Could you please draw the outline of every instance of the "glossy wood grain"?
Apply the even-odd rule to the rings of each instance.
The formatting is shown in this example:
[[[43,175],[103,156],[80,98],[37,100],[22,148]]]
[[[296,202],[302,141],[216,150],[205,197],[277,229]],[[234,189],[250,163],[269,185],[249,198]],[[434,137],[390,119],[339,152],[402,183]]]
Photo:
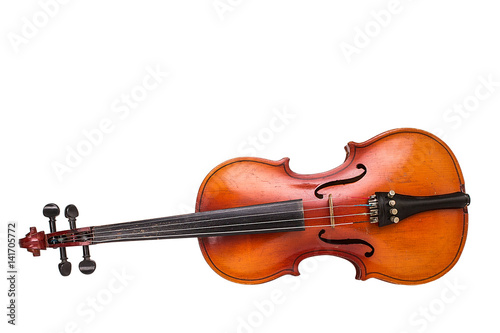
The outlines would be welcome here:
[[[367,212],[367,207],[341,207],[347,205],[366,203],[367,197],[377,192],[393,190],[400,194],[419,196],[427,196],[465,191],[463,177],[457,160],[446,144],[436,137],[426,132],[413,129],[400,129],[387,132],[362,143],[350,142],[346,147],[347,154],[345,162],[337,168],[320,174],[303,175],[290,171],[288,158],[276,161],[253,158],[239,158],[230,160],[218,166],[207,175],[200,188],[197,200],[197,211],[203,211],[296,199],[303,199],[306,226],[330,225],[328,201],[328,195],[332,194],[335,216]],[[345,223],[367,220],[365,216],[336,217],[337,227],[310,227],[304,231],[283,233],[208,237],[198,239],[204,256],[216,273],[231,281],[248,284],[262,283],[287,274],[298,275],[298,264],[303,259],[314,255],[329,254],[344,258],[353,263],[356,268],[356,278],[363,280],[373,277],[390,282],[402,284],[417,284],[431,281],[443,275],[455,265],[463,249],[467,233],[468,217],[466,209],[450,209],[424,212],[410,217],[397,224],[384,227],[369,223],[340,225]],[[328,244],[319,239],[318,234],[323,228],[326,232],[321,236],[330,239],[361,239],[371,244],[375,250],[371,258],[364,255],[370,248],[362,244]],[[318,192],[324,195],[320,200],[314,194],[315,188],[327,182],[352,178],[361,175],[360,163],[366,168],[366,175],[356,182],[326,187]]]

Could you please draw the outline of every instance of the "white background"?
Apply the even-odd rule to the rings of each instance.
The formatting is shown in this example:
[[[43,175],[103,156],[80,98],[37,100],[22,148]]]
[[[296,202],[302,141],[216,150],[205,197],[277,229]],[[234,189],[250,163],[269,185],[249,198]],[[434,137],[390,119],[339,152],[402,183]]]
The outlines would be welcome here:
[[[76,267],[81,258],[81,248],[67,250],[74,269],[70,277],[61,277],[57,271],[58,251],[48,250],[36,259],[24,250],[18,252],[17,326],[7,325],[7,280],[1,284],[1,325],[11,332],[106,332],[111,331],[196,332],[393,332],[398,333],[491,331],[497,328],[498,304],[486,305],[500,296],[495,275],[498,258],[497,165],[500,88],[499,5],[493,1],[272,1],[242,0],[173,2],[159,1],[38,1],[3,2],[0,6],[1,52],[0,72],[1,238],[2,267],[6,267],[6,222],[16,220],[20,237],[32,226],[48,231],[47,219],[41,215],[45,203],[76,204],[80,211],[79,227],[156,217],[193,211],[198,186],[210,169],[230,158],[248,154],[275,160],[288,156],[293,170],[300,173],[318,173],[340,165],[345,157],[343,146],[349,141],[362,142],[388,129],[411,126],[437,133],[450,145],[460,162],[471,198],[469,235],[461,260],[447,275],[437,281],[419,286],[399,286],[375,280],[356,281],[352,264],[337,258],[310,258],[300,265],[303,276],[252,286],[239,285],[220,278],[204,261],[195,239],[108,244],[90,247],[98,266],[93,276],[83,276]],[[162,72],[157,83],[148,80],[150,91],[141,86],[151,70]],[[77,148],[86,153],[69,168],[66,159]],[[123,97],[133,94],[141,101],[124,108]],[[60,215],[57,227],[67,229],[67,221]],[[62,175],[53,169],[58,164],[68,166]],[[95,134],[103,120],[108,133]],[[94,133],[95,144],[90,145],[85,133]],[[277,112],[288,115],[286,119],[276,118]]]

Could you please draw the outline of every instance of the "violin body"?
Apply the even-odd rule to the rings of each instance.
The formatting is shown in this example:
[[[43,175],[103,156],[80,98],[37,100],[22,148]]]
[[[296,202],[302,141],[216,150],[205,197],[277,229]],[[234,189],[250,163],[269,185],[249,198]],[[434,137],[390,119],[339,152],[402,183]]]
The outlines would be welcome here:
[[[356,267],[356,279],[365,280],[372,277],[398,284],[421,284],[437,279],[450,270],[458,261],[465,243],[468,225],[467,207],[456,209],[437,209],[414,214],[397,223],[381,227],[373,223],[363,223],[367,218],[361,214],[367,211],[366,207],[356,205],[364,203],[376,192],[394,192],[412,196],[434,196],[457,192],[465,193],[464,180],[460,167],[453,153],[444,142],[432,134],[417,129],[398,129],[383,133],[363,143],[349,142],[346,148],[347,155],[344,163],[335,169],[323,173],[304,175],[295,173],[290,169],[288,157],[276,162],[258,158],[236,158],[219,165],[208,174],[201,185],[197,199],[196,211],[201,212],[302,198],[306,230],[301,232],[291,232],[204,237],[199,237],[199,245],[206,260],[213,270],[223,277],[234,282],[249,284],[256,284],[270,281],[286,274],[299,275],[298,266],[303,259],[318,255],[334,255],[348,260]]]

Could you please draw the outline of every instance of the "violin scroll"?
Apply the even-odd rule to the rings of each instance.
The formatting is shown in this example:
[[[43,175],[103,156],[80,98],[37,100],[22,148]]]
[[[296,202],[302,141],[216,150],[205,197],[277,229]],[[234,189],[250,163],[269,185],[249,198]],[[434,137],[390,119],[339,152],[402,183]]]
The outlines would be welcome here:
[[[28,252],[31,252],[35,256],[40,256],[40,250],[45,250],[47,247],[47,241],[45,233],[42,231],[38,233],[36,227],[30,227],[30,231],[25,238],[20,239],[19,242],[21,248],[26,248]]]

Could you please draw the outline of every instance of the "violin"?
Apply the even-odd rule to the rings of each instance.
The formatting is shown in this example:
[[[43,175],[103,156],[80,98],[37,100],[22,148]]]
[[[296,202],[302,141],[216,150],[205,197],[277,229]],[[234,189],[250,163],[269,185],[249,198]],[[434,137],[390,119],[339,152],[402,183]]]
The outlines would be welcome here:
[[[444,275],[456,264],[463,250],[467,236],[469,195],[465,191],[464,179],[458,161],[448,146],[439,138],[423,130],[405,128],[387,131],[363,143],[349,142],[345,148],[347,154],[343,164],[329,171],[316,174],[298,174],[290,169],[288,157],[277,161],[249,157],[232,159],[215,167],[202,182],[197,196],[195,213],[114,224],[76,228],[78,209],[73,205],[67,206],[64,212],[70,223],[70,230],[56,231],[56,218],[61,212],[56,204],[47,204],[42,213],[49,218],[50,234],[33,228],[18,244],[36,256],[48,248],[59,248],[60,254],[59,272],[64,276],[70,275],[71,265],[66,254],[66,247],[83,246],[83,259],[78,267],[83,274],[93,273],[97,266],[90,256],[89,246],[103,243],[193,237],[197,237],[202,254],[212,269],[221,276],[231,281],[246,284],[255,284],[267,282],[287,274],[299,275],[298,266],[303,259],[319,255],[333,255],[350,261],[356,269],[356,279],[375,278],[392,283],[409,285],[430,282]]]

